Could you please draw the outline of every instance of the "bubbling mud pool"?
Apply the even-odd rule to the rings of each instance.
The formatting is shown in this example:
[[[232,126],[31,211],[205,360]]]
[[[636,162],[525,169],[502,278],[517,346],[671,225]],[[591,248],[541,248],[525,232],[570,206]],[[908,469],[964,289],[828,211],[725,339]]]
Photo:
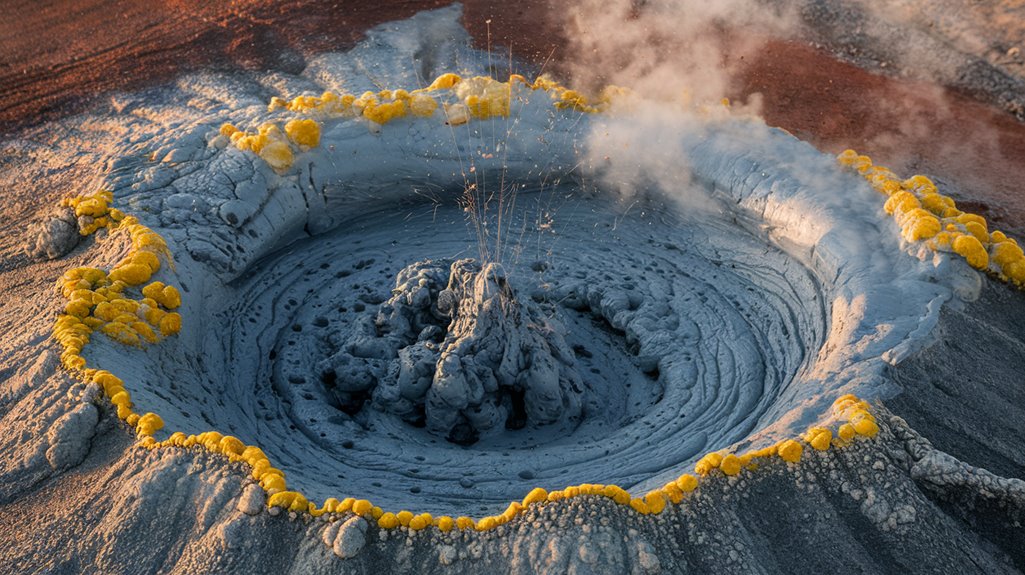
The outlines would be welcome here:
[[[559,234],[542,240],[545,252],[526,254],[505,266],[517,297],[543,306],[547,327],[563,335],[584,397],[578,416],[513,430],[505,419],[470,446],[461,447],[425,427],[392,414],[368,393],[362,405],[339,400],[339,389],[367,392],[337,376],[331,359],[354,335],[377,334],[373,322],[395,285],[395,275],[409,263],[465,256],[474,243],[458,207],[423,205],[365,215],[352,225],[297,243],[252,265],[240,278],[204,299],[224,305],[202,307],[206,333],[198,355],[177,357],[150,375],[156,387],[175,389],[160,412],[169,428],[195,434],[211,427],[260,445],[287,473],[296,488],[316,499],[356,491],[385,507],[411,507],[417,504],[448,512],[485,511],[541,485],[550,488],[593,480],[632,486],[646,480],[666,482],[676,469],[706,452],[739,442],[764,423],[760,420],[805,370],[823,341],[827,324],[820,285],[811,271],[776,248],[721,221],[687,221],[671,211],[636,210],[625,214],[601,197],[573,197],[558,208]],[[348,351],[373,358],[380,376],[400,358],[373,350],[362,353]],[[534,192],[521,195],[520,223],[532,227]]]
[[[155,438],[214,430],[261,448],[294,489],[313,501],[346,497],[364,498],[385,509],[406,508],[464,515],[493,513],[537,486],[552,489],[585,482],[613,483],[638,494],[672,481],[708,452],[763,447],[829,419],[829,406],[844,393],[880,398],[895,390],[882,371],[923,343],[942,306],[955,293],[971,298],[980,280],[961,260],[903,245],[864,180],[840,170],[832,158],[753,117],[689,113],[683,122],[653,103],[616,118],[553,107],[547,91],[510,84],[511,108],[504,117],[456,124],[440,110],[379,124],[360,117],[319,117],[319,145],[298,147],[291,162],[277,164],[230,144],[218,122],[249,126],[295,119],[297,114],[264,104],[265,88],[233,78],[203,77],[187,87],[189,107],[124,104],[133,123],[177,113],[174,134],[160,129],[145,145],[149,155],[125,154],[111,162],[101,187],[114,190],[114,202],[164,235],[177,264],[160,278],[182,289],[182,334],[141,350],[99,338],[82,352],[91,367],[109,370],[126,381],[138,410],[158,413],[166,426]],[[374,33],[353,53],[326,56],[309,67],[310,77],[264,79],[287,95],[345,77],[354,92],[365,86],[349,75],[369,58],[381,64],[376,79],[408,80],[408,33],[399,26]],[[479,290],[469,281],[453,286],[458,269],[478,270],[479,242],[459,200],[468,185],[468,167],[474,183],[501,182],[515,190],[515,205],[505,211],[506,248]],[[624,198],[606,183],[617,166],[642,164],[660,161],[643,192]],[[501,311],[489,306],[488,282],[506,291]],[[450,29],[445,11],[423,19]]]

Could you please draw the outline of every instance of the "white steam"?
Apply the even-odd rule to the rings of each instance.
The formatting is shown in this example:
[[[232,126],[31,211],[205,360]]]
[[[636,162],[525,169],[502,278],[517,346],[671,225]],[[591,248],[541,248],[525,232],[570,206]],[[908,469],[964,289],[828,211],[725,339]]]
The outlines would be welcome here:
[[[698,1],[694,0],[634,1],[577,0],[568,10],[570,54],[566,68],[572,84],[594,92],[606,85],[623,86],[631,91],[625,109],[597,123],[588,138],[588,165],[595,170],[603,185],[621,193],[626,201],[645,189],[661,189],[670,199],[678,199],[691,208],[711,209],[712,202],[690,184],[691,173],[680,135],[700,129],[710,118],[727,113],[721,102],[730,91],[733,76],[768,39],[792,36],[800,24],[794,12],[756,0]],[[761,100],[756,96],[740,106],[734,105],[734,112],[758,114]]]
[[[570,62],[566,65],[575,85],[595,87],[610,83],[625,86],[654,99],[701,103],[717,101],[727,94],[732,74],[743,62],[742,57],[753,53],[771,37],[778,38],[791,36],[800,24],[794,11],[757,0],[668,0],[647,2],[642,0],[578,0],[568,9]]]

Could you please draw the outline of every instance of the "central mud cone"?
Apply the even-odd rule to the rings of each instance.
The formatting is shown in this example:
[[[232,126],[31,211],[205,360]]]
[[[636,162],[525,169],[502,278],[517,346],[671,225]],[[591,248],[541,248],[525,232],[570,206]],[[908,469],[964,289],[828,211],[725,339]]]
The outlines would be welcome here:
[[[584,386],[575,371],[572,351],[538,304],[518,300],[500,264],[483,265],[469,259],[452,262],[420,262],[400,271],[392,298],[382,305],[374,322],[374,333],[351,338],[328,362],[335,372],[340,401],[371,392],[374,407],[398,414],[413,424],[425,423],[430,430],[460,444],[474,443],[486,430],[547,424],[580,417]]]
[[[564,413],[571,417],[579,415],[582,386],[574,370],[572,355],[563,339],[548,326],[539,310],[516,300],[501,265],[488,263],[482,269],[472,260],[459,260],[452,265],[447,289],[439,293],[438,308],[441,313],[451,317],[451,325],[443,343],[432,385],[426,395],[427,426],[435,431],[452,430],[465,421],[472,429],[484,430],[520,417],[518,400],[510,406],[502,405],[501,396],[504,391],[514,400],[520,397],[527,421],[537,424],[555,423]]]

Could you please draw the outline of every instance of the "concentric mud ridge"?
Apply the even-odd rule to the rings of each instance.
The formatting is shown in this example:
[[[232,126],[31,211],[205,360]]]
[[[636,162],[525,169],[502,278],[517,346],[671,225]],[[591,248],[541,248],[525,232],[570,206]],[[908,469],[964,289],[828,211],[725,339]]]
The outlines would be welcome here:
[[[536,484],[551,488],[593,480],[630,486],[641,480],[664,483],[692,458],[747,437],[799,373],[805,372],[826,331],[818,283],[804,266],[745,233],[698,221],[683,221],[669,212],[621,214],[605,199],[580,197],[558,208],[559,233],[542,241],[557,246],[504,265],[515,294],[547,315],[539,318],[564,338],[564,363],[581,385],[580,396],[566,399],[565,416],[549,422],[528,416],[533,399],[523,387],[526,421],[517,427],[507,417],[466,450],[452,445],[425,420],[420,426],[383,401],[390,370],[401,369],[402,352],[373,344],[392,332],[379,324],[397,275],[411,261],[434,261],[463,253],[472,243],[457,206],[424,206],[401,212],[385,211],[365,217],[359,225],[318,236],[262,262],[232,286],[232,301],[208,317],[217,318],[204,350],[220,344],[227,352],[220,368],[207,359],[204,379],[231,380],[237,399],[201,423],[213,426],[218,419],[236,422],[232,433],[251,443],[268,436],[281,441],[261,445],[274,462],[295,452],[318,453],[297,469],[286,469],[294,486],[318,499],[353,492],[355,484],[372,501],[386,507],[428,506],[446,511],[520,498]],[[544,192],[523,193],[516,225],[533,226],[534,205]],[[357,410],[351,393],[361,385],[382,385]],[[190,433],[202,430],[194,422],[165,412],[164,419]],[[258,415],[251,423],[235,415],[240,409]],[[179,386],[191,377],[179,369]],[[192,400],[178,408],[193,414]],[[571,401],[585,399],[574,414]],[[337,398],[346,389],[348,403]],[[197,391],[202,384],[184,384]]]

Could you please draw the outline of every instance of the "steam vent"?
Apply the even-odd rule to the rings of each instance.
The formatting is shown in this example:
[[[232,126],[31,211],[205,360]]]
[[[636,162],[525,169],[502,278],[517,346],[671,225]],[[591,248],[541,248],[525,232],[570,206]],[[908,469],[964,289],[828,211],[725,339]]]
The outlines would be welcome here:
[[[0,181],[7,218],[0,246],[0,283],[6,295],[0,356],[0,573],[1022,573],[1025,569],[1025,265],[1025,12],[1012,2],[835,1],[424,3],[219,2],[183,6],[120,0],[46,7],[9,6],[1,36]]]

